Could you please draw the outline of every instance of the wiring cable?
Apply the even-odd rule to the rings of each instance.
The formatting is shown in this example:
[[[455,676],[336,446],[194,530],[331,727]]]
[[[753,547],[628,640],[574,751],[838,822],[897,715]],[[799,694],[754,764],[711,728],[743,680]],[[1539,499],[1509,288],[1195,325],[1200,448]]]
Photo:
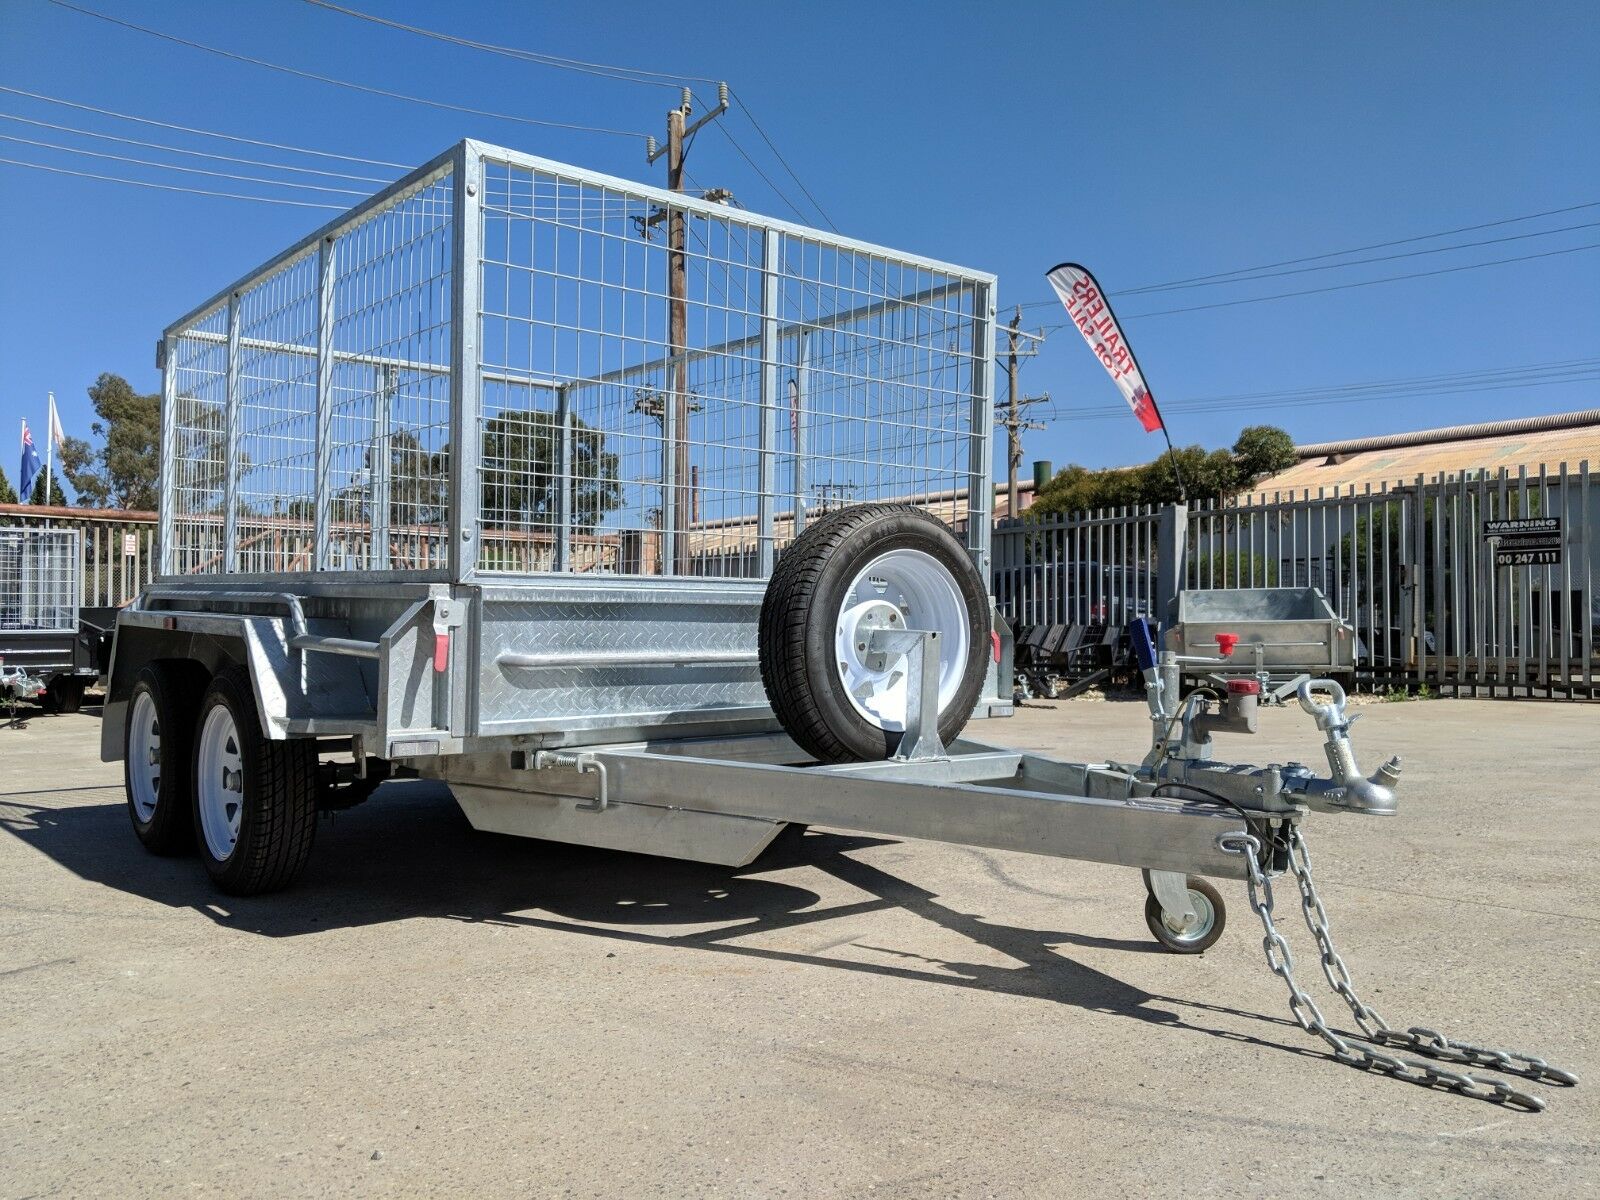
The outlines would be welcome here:
[[[166,41],[236,61],[325,84],[390,99],[487,118],[541,127],[645,140],[646,136],[639,132],[502,113],[388,90],[277,63],[198,42],[73,4],[66,0],[46,0],[57,7]]]

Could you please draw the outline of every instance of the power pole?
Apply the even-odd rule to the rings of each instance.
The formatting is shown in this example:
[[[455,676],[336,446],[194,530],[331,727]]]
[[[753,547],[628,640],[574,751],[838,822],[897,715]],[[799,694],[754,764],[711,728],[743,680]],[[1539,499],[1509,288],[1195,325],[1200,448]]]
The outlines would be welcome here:
[[[687,336],[686,217],[684,210],[673,206],[668,213],[669,356],[673,364],[672,404],[664,425],[664,435],[671,444],[669,468],[663,472],[671,497],[672,524],[670,555],[665,566],[666,573],[687,571],[689,560],[688,531],[693,519],[688,438],[690,403],[688,379]],[[683,88],[680,105],[667,113],[667,146],[659,148],[652,136],[647,143],[647,161],[653,163],[664,153],[667,158],[668,189],[683,193],[686,142],[704,125],[727,111],[729,95],[726,83],[718,84],[719,104],[689,126],[692,96],[689,88]]]
[[[1019,358],[1036,354],[1036,349],[1021,349],[1018,344],[1021,337],[1038,341],[1043,335],[1024,332],[1021,328],[1022,313],[1019,305],[1007,329],[1008,346],[1007,351],[1008,401],[1006,415],[997,418],[997,423],[1008,430],[1008,518],[1015,518],[1019,512],[1018,473],[1023,460],[1021,435],[1024,430],[1043,430],[1043,423],[1026,421],[1022,413],[1032,405],[1050,400],[1048,394],[1035,397],[1024,397],[1019,394],[1018,381]]]

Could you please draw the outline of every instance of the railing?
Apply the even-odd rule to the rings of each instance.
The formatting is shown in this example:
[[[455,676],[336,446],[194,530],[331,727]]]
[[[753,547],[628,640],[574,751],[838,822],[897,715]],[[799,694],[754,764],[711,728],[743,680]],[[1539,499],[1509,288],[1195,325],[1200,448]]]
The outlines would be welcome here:
[[[1426,686],[1451,693],[1596,697],[1600,658],[1600,478],[1585,460],[1574,468],[1424,477],[1383,487],[1265,495],[1186,509],[1121,509],[1002,522],[994,534],[994,591],[1001,611],[1013,625],[1122,623],[1140,614],[1167,620],[1178,588],[1318,587],[1356,634],[1359,678],[1365,686]]]
[[[80,602],[83,607],[119,607],[129,602],[156,576],[159,558],[156,539],[157,521],[155,513],[121,510],[98,510],[20,505],[0,505],[0,531],[7,527],[30,529],[54,529],[75,531],[79,539],[77,575]]]

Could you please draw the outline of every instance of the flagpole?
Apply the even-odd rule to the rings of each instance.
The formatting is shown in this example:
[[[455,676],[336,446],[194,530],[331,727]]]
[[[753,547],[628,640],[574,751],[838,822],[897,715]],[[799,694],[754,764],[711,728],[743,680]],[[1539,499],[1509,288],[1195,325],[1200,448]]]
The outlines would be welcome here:
[[[1180,495],[1179,502],[1187,506],[1187,498],[1186,487],[1174,446],[1163,418],[1161,422],[1161,427],[1168,449]]]
[[[51,486],[52,480],[55,419],[53,392],[47,392],[49,410],[48,408],[47,450],[45,480],[44,501],[46,508],[51,505]],[[46,517],[46,525],[50,525],[50,518]]]

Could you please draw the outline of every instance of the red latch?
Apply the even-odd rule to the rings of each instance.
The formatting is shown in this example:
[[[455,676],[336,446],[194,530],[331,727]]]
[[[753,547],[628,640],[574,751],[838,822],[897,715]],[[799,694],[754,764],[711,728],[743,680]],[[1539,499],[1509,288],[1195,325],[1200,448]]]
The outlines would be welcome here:
[[[1231,695],[1259,695],[1263,691],[1260,681],[1253,679],[1232,679],[1227,681],[1227,692]]]
[[[450,635],[448,631],[436,631],[433,658],[433,668],[435,672],[440,674],[445,673],[448,668],[450,645]]]
[[[1001,660],[1001,638],[997,631],[991,630],[991,645],[993,661],[998,664]]]
[[[1221,656],[1230,658],[1240,639],[1239,635],[1231,633],[1217,633],[1215,639]]]

